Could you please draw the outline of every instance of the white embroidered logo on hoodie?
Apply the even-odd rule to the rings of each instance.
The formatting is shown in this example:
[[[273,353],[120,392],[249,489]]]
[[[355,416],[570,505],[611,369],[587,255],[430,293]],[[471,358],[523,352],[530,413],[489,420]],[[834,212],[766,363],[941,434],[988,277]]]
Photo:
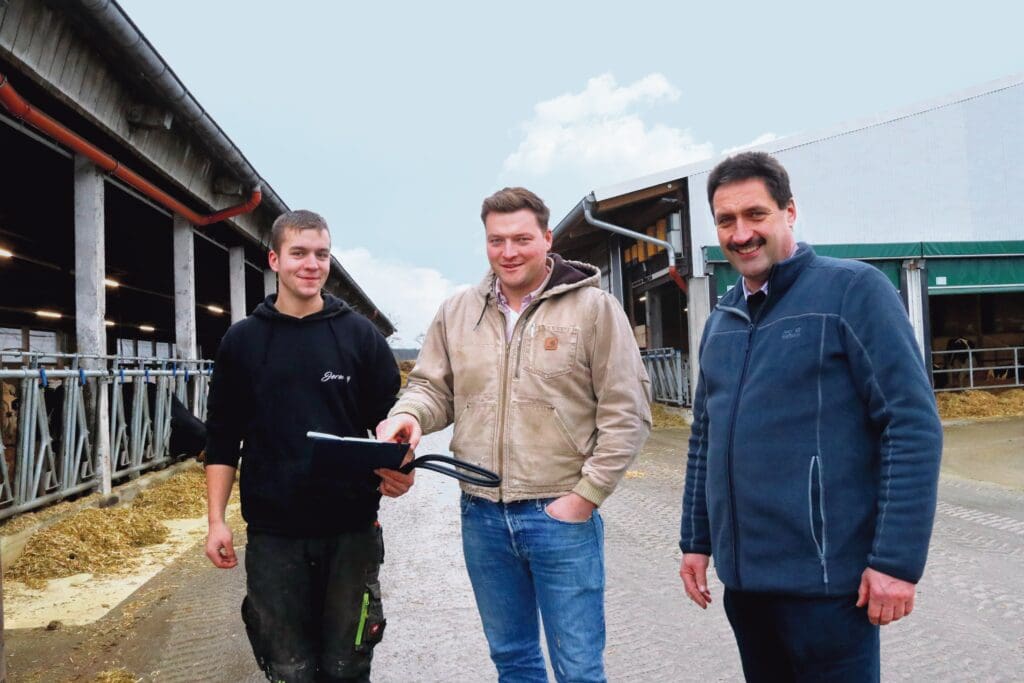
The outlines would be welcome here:
[[[326,371],[322,377],[320,382],[326,382],[334,380],[343,381],[347,383],[351,381],[351,376],[346,375],[336,374],[330,371]]]

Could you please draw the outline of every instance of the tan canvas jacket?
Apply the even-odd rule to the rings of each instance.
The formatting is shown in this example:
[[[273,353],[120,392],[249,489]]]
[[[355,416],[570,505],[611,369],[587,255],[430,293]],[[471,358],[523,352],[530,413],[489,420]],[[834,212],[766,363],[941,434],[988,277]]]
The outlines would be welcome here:
[[[510,501],[558,496],[573,491],[599,506],[612,491],[648,438],[651,426],[650,383],[628,320],[614,297],[598,288],[599,272],[594,266],[552,256],[553,266],[547,288],[523,310],[508,344],[505,340],[505,321],[493,297],[494,275],[490,273],[479,286],[452,296],[441,307],[431,325],[406,390],[389,414],[406,413],[415,416],[426,434],[456,423],[450,448],[456,457],[498,472],[503,478],[499,490],[463,485],[465,492],[488,499]]]

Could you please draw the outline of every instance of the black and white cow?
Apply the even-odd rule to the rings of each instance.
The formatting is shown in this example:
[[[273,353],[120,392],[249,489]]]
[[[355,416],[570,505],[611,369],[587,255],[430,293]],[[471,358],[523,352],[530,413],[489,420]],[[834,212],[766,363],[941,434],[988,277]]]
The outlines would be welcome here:
[[[978,362],[971,363],[971,352],[977,348],[973,341],[965,337],[953,337],[948,340],[945,349],[946,353],[940,354],[940,360],[933,363],[933,370],[940,371],[934,374],[936,388],[956,387],[961,388],[970,385],[970,368]]]

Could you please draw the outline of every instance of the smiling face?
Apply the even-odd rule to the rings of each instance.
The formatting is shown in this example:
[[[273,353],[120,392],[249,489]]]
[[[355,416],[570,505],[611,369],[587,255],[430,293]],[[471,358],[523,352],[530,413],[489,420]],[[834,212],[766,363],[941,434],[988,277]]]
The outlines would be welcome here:
[[[290,314],[306,312],[308,308],[322,306],[320,294],[329,274],[330,266],[330,234],[327,230],[307,229],[288,229],[284,231],[279,251],[269,251],[269,266],[278,274],[279,286],[277,305],[278,310]]]
[[[728,261],[744,277],[748,291],[756,291],[766,282],[773,266],[789,258],[795,246],[793,228],[796,218],[796,204],[792,198],[781,208],[769,193],[763,180],[758,177],[720,185],[715,191],[712,201],[712,208],[720,245]]]
[[[535,214],[530,209],[522,209],[509,213],[489,212],[484,221],[486,230],[487,254],[492,270],[500,281],[503,294],[514,304],[540,286],[546,276],[546,258],[552,242],[551,232],[541,227]]]

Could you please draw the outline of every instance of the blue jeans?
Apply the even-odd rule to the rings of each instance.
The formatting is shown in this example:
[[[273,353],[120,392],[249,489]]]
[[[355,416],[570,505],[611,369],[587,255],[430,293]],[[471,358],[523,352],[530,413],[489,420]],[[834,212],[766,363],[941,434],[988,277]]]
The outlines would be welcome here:
[[[539,641],[538,609],[542,620],[556,681],[605,682],[603,651],[605,646],[603,524],[597,510],[587,522],[571,523],[555,520],[544,511],[551,498],[498,504],[463,494],[461,503],[464,556],[492,657],[502,683],[547,682],[547,676]]]
[[[749,683],[821,682],[840,683],[878,683],[880,676],[879,628],[869,623],[865,609],[855,607],[857,595],[822,598],[806,598],[726,590],[723,602],[726,614],[733,628],[739,648],[745,677]]]

